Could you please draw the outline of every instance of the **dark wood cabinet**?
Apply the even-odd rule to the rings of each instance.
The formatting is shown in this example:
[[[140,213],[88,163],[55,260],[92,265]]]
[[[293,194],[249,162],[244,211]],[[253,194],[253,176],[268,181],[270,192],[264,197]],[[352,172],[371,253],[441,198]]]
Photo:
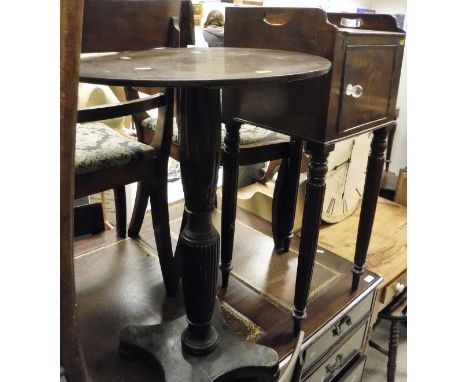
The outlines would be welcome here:
[[[389,130],[396,122],[396,104],[405,40],[405,32],[397,27],[396,19],[391,15],[327,13],[321,9],[307,8],[226,8],[225,45],[231,47],[245,47],[294,51],[322,56],[332,61],[332,70],[325,76],[304,81],[252,87],[248,89],[232,88],[223,90],[222,108],[224,122],[244,122],[281,132],[306,141],[305,150],[309,157],[309,162],[302,227],[302,237],[299,252],[293,312],[294,330],[297,334],[305,317],[310,285],[313,274],[328,165],[328,157],[338,141],[367,132],[373,135],[367,168],[354,256],[352,290],[357,290],[364,270],[374,219]],[[266,62],[260,71],[273,72]],[[277,59],[287,61],[280,54]]]
[[[395,19],[389,15],[378,15],[327,13],[320,9],[280,8],[226,8],[225,45],[236,47],[246,46],[253,47],[291,50],[323,56],[332,62],[332,71],[320,79],[244,89],[237,88],[225,89],[223,93],[223,117],[226,121],[233,119],[248,122],[312,141],[331,143],[359,133],[392,124],[396,117],[395,110],[406,33],[397,27]],[[277,37],[293,35],[294,39]],[[344,27],[351,24],[356,28]],[[286,92],[281,90],[286,85]]]

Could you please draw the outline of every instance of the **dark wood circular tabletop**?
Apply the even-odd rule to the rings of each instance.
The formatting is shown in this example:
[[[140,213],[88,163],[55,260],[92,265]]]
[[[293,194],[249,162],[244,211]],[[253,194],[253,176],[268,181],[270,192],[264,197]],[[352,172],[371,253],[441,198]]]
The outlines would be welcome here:
[[[330,61],[322,57],[301,53],[275,50],[240,48],[157,48],[152,50],[112,53],[98,56],[94,55],[82,56],[80,64],[80,81],[84,82],[123,86],[127,85],[148,86],[181,86],[185,87],[192,86],[221,87],[232,85],[264,84],[282,81],[291,81],[311,78],[320,76],[329,72],[331,65]]]

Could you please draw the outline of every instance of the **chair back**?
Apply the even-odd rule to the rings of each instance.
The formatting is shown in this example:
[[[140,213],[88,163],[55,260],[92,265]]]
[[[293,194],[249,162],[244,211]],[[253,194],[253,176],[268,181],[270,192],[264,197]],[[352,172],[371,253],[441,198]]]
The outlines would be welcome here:
[[[83,20],[82,53],[122,51],[133,51],[149,49],[157,47],[177,47],[179,43],[173,43],[170,26],[171,17],[180,17],[182,0],[84,0]]]
[[[194,13],[190,0],[84,0],[82,43],[81,53],[90,53],[146,50],[158,47],[178,47],[193,43],[194,37],[194,27],[190,17]],[[158,132],[143,127],[141,121],[150,116],[145,112],[133,113],[132,116],[136,127],[138,139],[140,141],[160,148],[160,157],[168,156],[171,142],[174,94],[173,89],[151,89],[147,92],[151,94],[160,92],[165,94],[167,106],[162,105],[158,114]],[[135,100],[139,98],[138,93],[135,89],[127,87],[125,91],[126,99]]]

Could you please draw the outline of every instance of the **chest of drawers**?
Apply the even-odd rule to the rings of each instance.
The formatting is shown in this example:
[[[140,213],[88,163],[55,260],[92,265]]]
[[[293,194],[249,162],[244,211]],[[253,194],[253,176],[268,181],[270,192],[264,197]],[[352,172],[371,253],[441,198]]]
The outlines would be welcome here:
[[[303,362],[302,381],[334,381],[359,380],[364,368],[366,343],[372,314],[375,305],[377,288],[383,278],[373,273],[365,270],[362,284],[356,292],[350,292],[349,287],[351,277],[350,262],[325,249],[321,249],[314,275],[318,281],[314,286],[314,291],[307,308],[309,313],[303,324],[305,339],[302,346]],[[237,312],[249,319],[262,334],[256,342],[273,348],[278,352],[281,360],[280,367],[284,368],[288,362],[296,338],[292,335],[289,311],[280,306],[281,302],[273,298],[273,287],[267,285],[264,291],[255,290],[260,284],[250,283],[248,278],[240,279],[234,275],[229,288],[220,298]],[[270,279],[274,279],[277,275],[271,272],[285,260],[275,257],[270,260],[270,266],[264,269],[270,269]],[[280,288],[287,290],[287,285],[294,282],[294,274],[277,271],[285,276]],[[257,248],[257,257],[263,255]],[[243,274],[243,270],[238,268],[238,274]],[[252,266],[246,260],[245,267]],[[282,256],[293,257],[293,253]],[[265,252],[265,259],[271,254]],[[257,267],[258,272],[262,272],[262,268]],[[248,250],[246,245],[243,249]]]
[[[376,294],[373,290],[350,306],[343,310],[320,330],[305,341],[303,347],[303,367],[302,380],[310,382],[341,381],[352,380],[357,381],[361,379],[365,363],[364,351]]]
[[[303,369],[304,380],[311,381],[322,381],[329,380],[349,362],[356,353],[360,352],[363,348],[371,311],[374,299],[374,294],[370,293],[348,312],[341,312],[333,324],[328,324],[322,334],[318,334],[310,339],[305,344],[305,349]]]

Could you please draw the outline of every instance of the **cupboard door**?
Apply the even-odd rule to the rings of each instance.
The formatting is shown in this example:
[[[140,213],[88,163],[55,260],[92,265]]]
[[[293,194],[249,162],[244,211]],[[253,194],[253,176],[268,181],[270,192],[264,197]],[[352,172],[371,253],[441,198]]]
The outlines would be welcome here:
[[[342,133],[357,128],[362,128],[366,125],[383,121],[388,117],[391,96],[397,45],[351,45],[346,48],[346,54],[344,62],[341,95],[341,100],[338,124],[338,132]]]

